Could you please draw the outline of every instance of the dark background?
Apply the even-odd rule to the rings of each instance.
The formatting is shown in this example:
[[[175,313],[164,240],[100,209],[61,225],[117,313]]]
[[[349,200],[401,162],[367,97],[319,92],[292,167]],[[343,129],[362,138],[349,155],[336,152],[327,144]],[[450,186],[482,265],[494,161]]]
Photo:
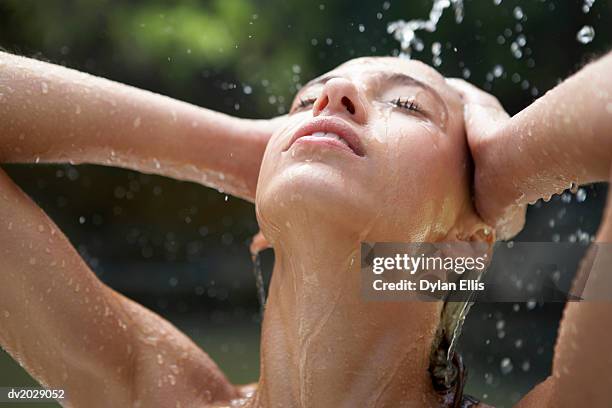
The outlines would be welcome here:
[[[397,54],[398,43],[385,31],[389,21],[426,17],[432,1],[283,1],[279,0],[153,1],[50,1],[0,0],[0,46],[6,51],[53,62],[241,117],[263,118],[286,112],[298,85],[356,56]],[[100,166],[44,166],[8,165],[2,167],[48,212],[103,281],[169,319],[201,345],[236,383],[257,381],[260,321],[248,242],[257,229],[253,205],[199,185]],[[465,19],[458,25],[448,9],[435,32],[421,34],[426,47],[412,56],[432,64],[431,44],[436,41],[442,44],[440,71],[445,75],[464,77],[495,94],[511,114],[519,111],[585,63],[609,49],[612,27],[612,8],[609,1],[597,0],[589,13],[582,12],[583,1],[551,0],[515,1],[465,0]],[[523,304],[477,304],[469,316],[460,345],[470,372],[468,391],[494,405],[508,407],[549,374],[556,332],[563,304],[555,303],[531,306]],[[570,192],[529,208],[527,229],[516,239],[526,241],[567,241],[588,239],[597,229],[605,198],[605,186],[587,186],[585,201]],[[22,386],[36,384],[19,366],[0,350],[0,386]],[[576,41],[576,33],[587,23],[595,28],[595,40],[586,45]],[[511,43],[525,36],[520,59],[511,52]],[[263,257],[268,275],[274,258],[269,250]]]

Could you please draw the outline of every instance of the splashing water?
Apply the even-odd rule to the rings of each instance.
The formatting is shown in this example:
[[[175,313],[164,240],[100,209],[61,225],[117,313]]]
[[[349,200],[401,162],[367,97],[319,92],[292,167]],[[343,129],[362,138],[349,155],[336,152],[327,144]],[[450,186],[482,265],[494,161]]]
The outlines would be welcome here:
[[[585,14],[589,13],[590,10],[595,2],[595,0],[585,0],[583,5],[582,10]]]
[[[396,40],[400,42],[401,51],[400,56],[410,58],[413,50],[422,51],[424,46],[422,41],[415,32],[423,30],[430,32],[435,32],[439,21],[445,10],[452,5],[454,9],[456,22],[461,23],[463,19],[463,0],[435,0],[427,20],[416,19],[407,21],[400,20],[389,23],[387,27],[387,32],[393,35]]]
[[[581,28],[578,32],[576,36],[576,38],[580,43],[585,44],[592,42],[595,36],[595,31],[593,27],[591,26],[585,25],[585,26]]]

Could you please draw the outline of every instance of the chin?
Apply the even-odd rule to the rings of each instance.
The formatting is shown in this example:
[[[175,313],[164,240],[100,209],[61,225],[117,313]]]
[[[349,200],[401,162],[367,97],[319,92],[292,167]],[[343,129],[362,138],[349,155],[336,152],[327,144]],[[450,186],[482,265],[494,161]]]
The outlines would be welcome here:
[[[372,193],[366,188],[361,180],[352,179],[336,168],[320,162],[308,162],[294,163],[261,184],[257,192],[256,202],[259,221],[263,228],[269,227],[275,232],[281,232],[288,228],[308,228],[331,227],[345,230],[349,233],[359,233],[372,217],[373,201],[370,197]]]

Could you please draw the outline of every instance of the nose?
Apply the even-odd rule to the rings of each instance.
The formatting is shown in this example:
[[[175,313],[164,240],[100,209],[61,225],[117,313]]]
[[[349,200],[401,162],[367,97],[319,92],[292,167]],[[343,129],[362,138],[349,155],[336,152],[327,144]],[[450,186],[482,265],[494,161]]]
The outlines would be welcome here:
[[[353,82],[347,79],[341,78],[333,78],[327,81],[321,94],[314,103],[313,110],[313,116],[328,115],[343,115],[347,116],[352,120],[360,124],[366,123],[367,117],[367,112],[361,98],[360,92]]]

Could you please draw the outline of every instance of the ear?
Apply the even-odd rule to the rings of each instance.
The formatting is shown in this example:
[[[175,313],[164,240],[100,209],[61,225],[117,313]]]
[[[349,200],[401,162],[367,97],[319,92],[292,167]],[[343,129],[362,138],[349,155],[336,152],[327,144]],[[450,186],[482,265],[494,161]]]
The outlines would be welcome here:
[[[473,215],[475,219],[470,226],[466,231],[464,236],[464,240],[469,241],[476,241],[485,243],[489,246],[492,246],[496,240],[496,236],[495,229],[485,223],[477,215]]]
[[[464,215],[460,216],[458,221],[448,233],[444,240],[444,241],[449,242],[459,241],[470,242],[476,241],[485,243],[490,246],[492,246],[496,239],[495,229],[487,224],[473,211],[467,210]]]

